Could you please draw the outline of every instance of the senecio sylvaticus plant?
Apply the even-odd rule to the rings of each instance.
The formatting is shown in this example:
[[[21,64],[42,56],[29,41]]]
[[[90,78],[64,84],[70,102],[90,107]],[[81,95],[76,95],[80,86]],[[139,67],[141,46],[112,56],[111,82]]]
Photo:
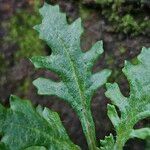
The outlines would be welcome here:
[[[58,6],[52,6],[45,3],[43,7],[40,9],[40,13],[43,19],[41,24],[34,27],[39,33],[40,39],[44,40],[52,50],[52,54],[49,56],[36,56],[30,59],[33,64],[34,64],[35,68],[43,68],[48,70],[57,74],[60,80],[58,82],[48,79],[40,77],[33,82],[38,90],[38,94],[43,95],[53,95],[57,96],[68,103],[73,109],[79,118],[80,119],[83,131],[86,138],[89,150],[122,150],[126,142],[130,139],[136,137],[136,138],[145,139],[150,138],[150,128],[134,129],[135,124],[139,121],[150,116],[150,48],[143,48],[140,55],[138,57],[138,64],[134,65],[126,61],[124,66],[123,71],[130,85],[130,93],[129,97],[123,96],[117,83],[106,83],[111,72],[108,68],[96,73],[92,73],[92,68],[95,62],[103,52],[103,46],[102,41],[99,41],[92,46],[91,50],[84,52],[81,50],[80,43],[80,37],[83,32],[83,29],[81,23],[81,19],[78,19],[70,24],[67,23],[65,14],[61,13]],[[3,150],[77,150],[82,149],[76,145],[71,141],[64,128],[57,113],[50,110],[51,109],[39,107],[34,108],[28,100],[23,100],[13,95],[10,98],[10,108],[6,108],[0,104],[0,130],[1,136],[0,149]],[[91,99],[95,91],[105,83],[107,90],[105,96],[111,100],[112,104],[108,104],[108,115],[116,131],[115,137],[111,134],[104,139],[96,142],[95,127],[91,112]]]

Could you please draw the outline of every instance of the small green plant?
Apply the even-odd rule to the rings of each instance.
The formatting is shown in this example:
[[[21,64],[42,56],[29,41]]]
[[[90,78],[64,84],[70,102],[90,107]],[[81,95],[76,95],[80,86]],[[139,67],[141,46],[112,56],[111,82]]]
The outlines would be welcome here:
[[[34,55],[40,55],[44,54],[44,50],[43,52],[45,46],[41,40],[39,40],[38,36],[32,29],[33,24],[41,22],[40,21],[40,17],[37,12],[38,12],[38,8],[40,4],[40,0],[34,0],[33,10],[32,11],[29,9],[22,9],[24,10],[17,9],[14,15],[15,16],[12,16],[8,22],[3,22],[3,24],[2,25],[9,30],[9,33],[4,37],[3,42],[7,43],[16,44],[18,48],[17,49],[16,53],[14,55],[14,59],[17,60],[24,57],[29,58]],[[35,43],[37,44],[32,44]]]
[[[38,34],[32,29],[33,25],[33,24],[37,24],[41,21],[40,17],[38,13],[38,7],[40,6],[41,2],[41,0],[33,0],[33,5],[31,5],[26,8],[21,9],[17,9],[14,14],[8,21],[2,22],[3,29],[4,28],[8,30],[8,31],[7,35],[3,38],[1,44],[5,45],[4,46],[9,44],[10,45],[15,45],[15,52],[13,53],[13,57],[10,58],[12,59],[11,61],[16,65],[17,65],[16,62],[20,61],[20,59],[26,58],[30,58],[34,55],[45,55],[45,50],[44,52],[45,46],[45,44],[38,38]],[[20,93],[20,91],[25,94],[29,91],[28,90],[32,83],[29,79],[30,78],[25,78],[27,79],[22,79],[22,81],[21,86],[20,86],[15,89],[16,93]],[[2,75],[6,72],[5,67],[9,67],[10,65],[8,60],[8,62],[4,61],[5,59],[5,55],[0,53],[0,61],[2,65],[0,67],[0,73],[2,78],[0,78],[0,80],[2,83],[3,77]]]
[[[0,74],[3,74],[5,71],[5,67],[6,69],[7,63],[5,61],[4,57],[0,52],[0,63],[1,65],[0,70]]]
[[[142,14],[142,11],[141,13],[133,7],[133,4],[137,4],[140,10],[144,9],[142,7],[143,4],[146,4],[146,1],[136,1],[133,3],[130,2],[132,1],[124,0],[95,0],[96,3],[101,5],[102,7],[102,13],[112,24],[115,32],[122,32],[126,34],[130,34],[133,36],[141,34],[147,34],[147,29],[149,29],[150,27],[150,23],[149,18]],[[128,1],[128,5],[126,7],[126,5],[124,6],[125,2],[126,4]],[[134,14],[132,13],[134,10]],[[136,14],[138,15],[133,15]]]
[[[149,61],[150,53],[150,49],[143,48],[141,53],[138,57],[138,64],[134,65],[128,62],[125,62],[125,67],[123,68],[123,72],[126,76],[130,85],[130,97],[124,97],[121,93],[117,84],[106,83],[107,90],[106,95],[112,102],[112,104],[108,104],[108,115],[116,131],[116,138],[111,134],[99,142],[96,141],[95,128],[91,112],[91,99],[94,92],[105,83],[111,72],[110,70],[106,69],[96,73],[92,73],[92,68],[95,62],[103,51],[102,42],[98,42],[86,53],[82,52],[80,45],[80,37],[83,31],[80,18],[71,24],[67,23],[65,14],[59,12],[59,6],[52,6],[45,3],[43,7],[39,10],[43,18],[42,23],[34,28],[39,32],[40,38],[44,40],[52,48],[52,54],[49,56],[37,56],[30,59],[36,68],[43,68],[51,71],[57,74],[60,79],[58,82],[52,81],[51,79],[41,78],[36,79],[33,83],[37,88],[40,95],[55,95],[59,97],[70,104],[77,114],[81,122],[84,133],[88,144],[89,150],[122,150],[127,140],[134,137],[144,139],[150,138],[150,128],[134,129],[134,125],[140,120],[150,116],[150,59]],[[43,108],[39,105],[35,110],[29,101],[23,100],[15,96],[10,96],[10,108],[6,108],[0,105],[0,131],[2,138],[0,144],[0,148],[3,150],[78,150],[80,147],[72,143],[67,134],[63,126],[57,113],[52,111],[47,108]],[[119,116],[116,107],[118,107],[120,112]]]

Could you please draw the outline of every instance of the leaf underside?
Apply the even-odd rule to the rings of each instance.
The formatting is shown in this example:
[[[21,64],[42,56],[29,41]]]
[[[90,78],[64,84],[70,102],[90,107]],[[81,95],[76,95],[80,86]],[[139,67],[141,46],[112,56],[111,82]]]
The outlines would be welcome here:
[[[29,101],[23,100],[15,96],[11,96],[10,101],[10,108],[4,108],[1,104],[0,107],[0,133],[2,136],[0,144],[0,149],[7,150],[69,150],[71,149],[76,150],[80,149],[80,148],[72,143],[69,138],[63,126],[57,113],[52,111],[47,108],[43,108],[39,106],[38,106],[35,110]]]
[[[115,128],[116,132],[116,141],[113,146],[115,150],[121,150],[127,140],[134,137],[142,139],[146,139],[150,138],[150,128],[134,129],[135,124],[139,121],[145,118],[150,117],[150,58],[150,48],[143,48],[140,55],[138,57],[138,64],[134,65],[127,61],[125,63],[125,67],[123,68],[123,72],[127,78],[129,82],[130,86],[130,96],[128,97],[123,96],[121,92],[117,83],[111,84],[109,83],[106,85],[107,89],[106,96],[112,101],[113,105],[108,104],[108,115],[111,121]],[[120,118],[117,112],[115,106],[118,107],[121,114]],[[107,148],[103,147],[103,148],[107,150]]]

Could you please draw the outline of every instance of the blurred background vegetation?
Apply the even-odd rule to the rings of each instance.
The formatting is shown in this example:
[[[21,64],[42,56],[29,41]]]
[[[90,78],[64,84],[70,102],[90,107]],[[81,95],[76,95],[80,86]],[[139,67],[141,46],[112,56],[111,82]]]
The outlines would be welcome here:
[[[73,141],[84,149],[87,150],[87,145],[84,138],[79,120],[67,104],[62,102],[57,98],[53,96],[38,96],[35,89],[32,84],[32,81],[39,76],[51,77],[55,80],[59,79],[55,75],[47,71],[40,70],[36,71],[29,60],[32,56],[39,55],[50,55],[51,51],[46,44],[38,38],[38,34],[33,30],[33,26],[41,22],[41,18],[38,12],[39,7],[43,5],[43,0],[0,0],[0,20],[1,18],[0,27],[0,99],[3,104],[8,105],[9,94],[15,94],[19,96],[31,99],[35,105],[40,104],[59,112],[64,125]],[[88,50],[92,44],[99,40],[103,40],[105,52],[99,61],[98,61],[93,70],[94,72],[104,68],[110,68],[113,72],[108,82],[118,82],[125,96],[129,96],[129,87],[126,78],[121,71],[125,60],[129,60],[136,65],[137,61],[136,56],[139,54],[142,47],[150,47],[150,0],[46,0],[47,3],[54,4],[59,4],[62,11],[67,13],[68,22],[71,22],[80,17],[82,18],[85,31],[81,38],[81,46],[84,51]],[[115,135],[115,133],[106,113],[106,106],[109,101],[104,95],[105,89],[104,87],[97,92],[93,98],[92,107],[97,133],[97,137],[102,139],[111,132]],[[125,147],[125,150],[139,150],[150,149],[150,143],[147,139],[147,142],[135,139],[128,142]],[[144,127],[150,125],[150,119],[145,119],[137,124],[136,128]]]

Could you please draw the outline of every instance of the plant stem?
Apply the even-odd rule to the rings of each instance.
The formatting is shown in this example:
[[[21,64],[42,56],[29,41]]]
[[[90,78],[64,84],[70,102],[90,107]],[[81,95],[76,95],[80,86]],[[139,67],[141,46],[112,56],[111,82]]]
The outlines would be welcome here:
[[[114,148],[114,150],[123,150],[123,148],[125,144],[127,141],[127,139],[129,139],[130,132],[127,131],[125,127],[124,129],[122,126],[121,130],[118,130],[120,131],[116,134],[118,135],[116,141]]]
[[[121,142],[117,141],[116,142],[114,149],[115,150],[123,150],[124,143],[120,141]]]
[[[96,140],[95,129],[94,122],[92,117],[91,112],[90,110],[83,110],[80,115],[81,115],[81,119],[80,119],[83,130],[84,133],[86,138],[89,149],[90,150],[97,150],[98,148],[96,146]]]

